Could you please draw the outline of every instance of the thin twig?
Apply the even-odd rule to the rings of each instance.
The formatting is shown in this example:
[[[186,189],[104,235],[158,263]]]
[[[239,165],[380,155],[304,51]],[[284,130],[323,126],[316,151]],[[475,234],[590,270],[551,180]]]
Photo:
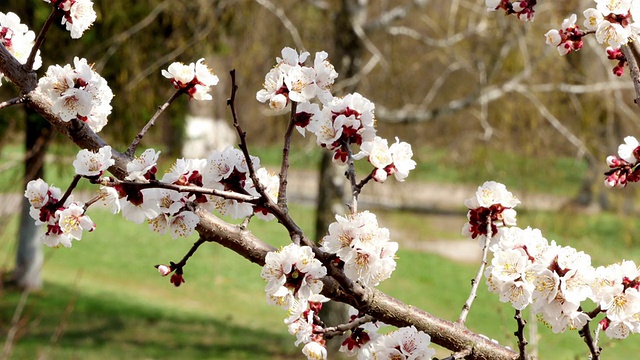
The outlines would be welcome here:
[[[357,197],[360,193],[362,189],[367,183],[373,179],[373,175],[376,170],[375,169],[370,173],[358,183],[355,187],[354,192],[354,196],[356,196]]]
[[[594,337],[593,342],[596,347],[598,347],[599,339],[600,332],[602,328],[602,326],[599,322],[598,325],[594,332]]]
[[[155,122],[158,118],[171,104],[175,100],[187,90],[180,88],[161,106],[160,106],[156,112],[148,122],[143,128],[137,135],[128,149],[125,153],[125,155],[132,158],[138,145],[144,136],[149,130],[149,129],[155,125]]]
[[[245,159],[251,180],[252,180],[256,190],[260,196],[257,200],[259,200],[260,205],[272,213],[277,206],[273,203],[260,182],[257,176],[255,168],[250,154],[246,137],[246,132],[242,129],[236,109],[235,102],[238,87],[235,74],[235,69],[230,71],[231,82],[232,82],[230,98],[226,100],[232,114],[233,124],[239,137],[240,141],[239,147],[242,152]],[[247,224],[250,219],[251,218],[247,218]]]
[[[0,109],[1,109],[15,105],[17,105],[23,103],[28,100],[28,97],[26,96],[20,96],[0,103]]]
[[[322,329],[319,333],[323,333],[325,339],[330,339],[336,336],[339,336],[362,325],[376,320],[371,315],[366,315],[348,323]]]
[[[602,310],[600,306],[597,306],[596,308],[591,311],[586,313],[588,315],[590,319],[594,319],[596,316],[602,312]]]
[[[208,241],[206,240],[201,237],[192,245],[192,246],[184,257],[179,262],[175,264],[175,269],[182,268],[184,267],[189,259],[198,249],[200,245],[201,245]]]
[[[481,278],[482,278],[487,262],[489,248],[489,244],[493,235],[491,228],[491,221],[490,216],[487,220],[487,235],[485,236],[485,240],[483,248],[483,254],[482,261],[480,267],[476,276],[472,281],[472,288],[469,296],[467,300],[463,306],[462,311],[459,318],[457,322],[461,324],[464,324],[473,302],[477,296],[477,292]]]
[[[295,120],[297,103],[292,100],[290,120],[285,134],[282,155],[282,160],[280,174],[280,183],[278,197],[278,206],[286,212],[287,210],[287,190],[288,178],[289,158],[291,143],[292,134],[295,127]]]
[[[143,183],[134,181],[120,180],[112,178],[104,178],[95,182],[105,186],[110,186],[123,185],[129,188],[138,190],[152,188],[160,188],[174,190],[183,193],[188,193],[218,196],[222,198],[255,204],[259,202],[261,198],[255,196],[228,191],[201,187],[197,186],[185,186],[165,183],[158,181],[152,181]]]
[[[518,340],[519,356],[519,360],[525,360],[528,358],[526,354],[526,347],[528,343],[524,335],[524,331],[526,324],[526,320],[523,318],[521,310],[516,309],[514,317],[517,323],[517,329],[514,333]]]
[[[54,6],[49,16],[40,31],[34,43],[34,45],[25,64],[25,67],[28,72],[32,71],[35,60],[37,53],[45,39],[47,33],[50,27],[57,17],[61,11],[57,6]]]
[[[62,197],[57,203],[56,206],[57,207],[64,205],[64,204],[71,194],[76,187],[82,177],[82,175],[75,175],[71,183]]]
[[[600,360],[600,355],[601,349],[594,340],[591,333],[590,328],[590,322],[587,322],[578,332],[583,339],[589,349],[591,355],[590,360]]]
[[[348,143],[344,143],[342,146],[343,149],[347,151],[347,161],[348,167],[346,175],[350,182],[352,198],[352,202],[350,208],[353,213],[357,213],[357,201],[358,195],[360,191],[357,187],[358,186],[356,177],[355,166],[354,162],[353,155],[350,145]]]
[[[227,100],[227,106],[229,106],[232,116],[234,128],[235,128],[240,140],[239,148],[243,153],[248,168],[249,174],[258,192],[263,198],[268,199],[268,197],[259,181],[257,177],[255,168],[249,152],[246,136],[246,132],[242,129],[236,109],[235,102],[238,87],[235,74],[235,69],[230,71],[230,75],[232,83],[230,96]]]

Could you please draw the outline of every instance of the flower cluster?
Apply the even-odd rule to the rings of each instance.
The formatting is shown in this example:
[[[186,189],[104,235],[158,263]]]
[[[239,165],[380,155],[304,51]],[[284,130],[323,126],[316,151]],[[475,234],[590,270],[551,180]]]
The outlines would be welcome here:
[[[562,332],[568,329],[579,329],[591,319],[580,307],[582,302],[592,296],[591,282],[595,273],[589,255],[570,247],[562,247],[546,240],[537,229],[528,228],[524,230],[514,227],[504,231],[498,244],[494,248],[494,256],[491,266],[487,267],[485,273],[489,290],[499,294],[501,301],[511,303],[514,308],[521,310],[532,303],[532,311],[536,314],[556,332]]]
[[[210,188],[248,194],[258,196],[258,192],[255,185],[249,175],[249,168],[245,157],[239,149],[229,147],[221,151],[213,151],[206,160],[206,164],[203,170],[203,176],[204,186]],[[215,210],[224,215],[228,215],[234,218],[243,218],[254,214],[266,220],[270,220],[274,217],[264,208],[252,204],[219,197],[208,197],[206,202],[201,205],[210,210]],[[276,201],[279,187],[279,177],[260,167],[259,158],[251,156],[251,161],[259,181],[271,201]]]
[[[152,149],[148,149],[127,164],[128,175],[124,178],[129,181],[116,185],[114,189],[104,188],[104,203],[115,213],[121,209],[124,217],[136,223],[148,222],[151,229],[162,234],[169,232],[173,238],[188,236],[192,233],[199,222],[199,218],[194,212],[191,204],[196,204],[209,211],[215,211],[236,218],[243,218],[255,214],[262,219],[269,220],[275,217],[265,208],[254,204],[198,192],[196,188],[222,190],[259,197],[259,193],[249,175],[248,163],[240,150],[229,147],[222,151],[212,151],[207,159],[178,159],[160,179],[156,179],[157,169],[156,163],[160,153]],[[279,178],[260,166],[259,158],[251,157],[252,164],[256,169],[256,176],[268,198],[272,201],[276,201],[279,187]],[[148,182],[154,182],[182,187],[193,187],[193,190],[180,191],[172,189],[137,186]]]
[[[640,333],[640,270],[633,261],[625,261],[604,267],[593,268],[589,255],[568,246],[563,247],[544,238],[539,229],[508,227],[500,230],[496,239],[490,249],[493,253],[492,264],[485,269],[486,282],[490,291],[499,295],[500,302],[508,302],[516,309],[521,310],[531,305],[531,311],[535,314],[555,332],[563,332],[569,329],[580,329],[600,313],[605,313],[605,318],[600,321],[600,326],[610,338],[625,338],[631,333]],[[487,204],[496,202],[497,198],[512,197],[504,188],[493,186],[484,186],[485,190],[501,188],[494,196],[493,191],[484,191],[485,199],[477,194],[475,201]],[[583,302],[588,299],[597,304],[598,308],[589,313],[584,310]]]
[[[410,145],[396,139],[396,143],[389,146],[386,140],[376,136],[374,109],[376,105],[358,93],[347,94],[343,97],[334,97],[331,92],[331,86],[338,75],[330,63],[326,52],[317,52],[313,67],[302,66],[310,54],[306,52],[299,53],[290,48],[283,48],[281,58],[277,58],[276,66],[270,70],[265,77],[264,88],[257,92],[256,97],[259,102],[268,102],[271,109],[282,110],[292,101],[296,103],[295,112],[292,119],[297,130],[305,137],[307,130],[315,135],[317,144],[333,152],[333,160],[339,163],[346,163],[350,157],[357,160],[367,158],[374,167],[371,175],[375,181],[384,182],[389,175],[394,175],[398,181],[404,181],[410,170],[414,169],[416,164],[411,158],[413,154]],[[358,153],[354,153],[350,145],[356,145],[360,148]],[[311,103],[316,96],[321,104]]]
[[[634,261],[623,261],[622,262],[604,267],[598,267],[595,271],[595,276],[592,284],[593,292],[592,298],[606,315],[604,319],[600,321],[600,324],[610,338],[616,338],[621,339],[625,338],[631,333],[640,333],[640,270]]]
[[[71,37],[75,39],[80,38],[83,34],[95,21],[97,17],[96,13],[93,8],[93,2],[90,0],[44,0],[45,2],[50,3],[63,12],[62,21],[62,25],[65,25],[67,30],[70,31]]]
[[[171,262],[169,266],[162,264],[155,266],[158,271],[163,277],[172,274],[170,278],[170,282],[176,287],[178,287],[182,284],[186,282],[183,275],[183,271],[181,267],[178,267],[175,263]]]
[[[290,244],[277,251],[270,252],[266,255],[265,264],[261,273],[262,278],[267,282],[265,289],[268,304],[280,306],[284,309],[291,309],[296,302],[304,304],[315,295],[319,295],[323,286],[322,279],[326,274],[326,269],[314,254],[310,247]]]
[[[618,61],[617,65],[612,69],[613,74],[617,76],[621,76],[624,72],[624,66],[626,65],[627,61],[626,57],[622,52],[620,48],[613,49],[615,48],[608,47],[606,50],[607,54],[607,58],[610,60]]]
[[[485,4],[488,11],[504,10],[508,16],[509,15],[513,14],[519,19],[525,21],[533,21],[535,13],[536,0],[517,0],[513,1],[507,0],[485,0]]]
[[[129,220],[137,223],[148,222],[150,229],[161,234],[169,232],[174,239],[191,235],[200,219],[189,207],[189,203],[196,201],[197,195],[171,189],[157,188],[141,188],[131,184],[123,183],[115,187],[118,194],[116,201],[120,203],[123,216]],[[159,182],[176,185],[191,185],[202,186],[201,170],[205,160],[183,159],[178,159],[171,169],[164,176]],[[144,183],[154,179],[157,171],[156,164],[159,153],[152,149],[148,149],[127,165],[128,174],[127,179]]]
[[[628,182],[637,182],[640,178],[640,170],[637,168],[640,161],[640,144],[636,138],[632,136],[628,136],[624,138],[625,143],[618,146],[618,155],[612,155],[607,157],[606,161],[611,170],[605,173],[606,177],[605,182],[605,186],[612,188],[613,187],[625,187]]]
[[[147,149],[140,155],[136,157],[125,166],[128,174],[125,178],[126,180],[139,181],[155,180],[155,174],[157,173],[157,169],[156,165],[161,151],[156,152],[154,149]]]
[[[580,50],[583,46],[583,38],[585,34],[576,24],[577,16],[573,13],[570,17],[564,20],[559,30],[554,29],[550,30],[545,34],[546,42],[549,45],[556,46],[558,53],[562,56],[574,51]]]
[[[556,47],[560,55],[565,55],[572,51],[577,51],[583,47],[583,37],[589,34],[595,34],[596,40],[601,44],[607,45],[607,58],[618,62],[613,69],[613,73],[618,76],[622,75],[626,59],[618,48],[637,38],[640,27],[635,23],[640,16],[640,0],[613,1],[607,0],[594,0],[596,4],[595,8],[588,8],[583,13],[585,19],[583,23],[584,31],[576,24],[577,16],[573,14],[562,22],[561,30],[552,29],[545,34],[546,43]]]
[[[105,79],[100,76],[85,59],[75,57],[73,68],[69,63],[63,67],[55,65],[49,67],[44,77],[39,80],[38,88],[52,100],[52,106],[51,110],[66,122],[76,119],[83,121],[95,132],[99,132],[107,122],[107,117],[111,112],[112,108],[110,104],[113,94]]]
[[[30,181],[27,185],[25,192],[25,196],[28,200],[30,204],[30,214],[38,226],[42,225],[46,227],[46,231],[42,238],[43,243],[52,247],[58,247],[61,245],[65,247],[71,247],[73,239],[80,240],[82,236],[83,231],[94,231],[95,225],[91,219],[85,213],[84,204],[73,201],[71,196],[67,197],[62,203],[62,193],[60,189],[49,185],[41,179]]]
[[[627,43],[638,35],[638,28],[635,19],[639,19],[640,13],[640,1],[636,0],[613,1],[607,0],[595,0],[596,4],[596,8],[589,8],[582,13],[586,18],[583,24],[586,29],[594,32],[598,43],[617,48]]]
[[[486,236],[490,236],[490,245],[493,245],[499,236],[503,226],[512,226],[516,225],[516,212],[513,208],[521,202],[507,190],[505,185],[492,181],[488,181],[479,187],[475,195],[464,202],[465,206],[469,209],[467,216],[469,222],[464,225],[462,231],[462,235],[473,239],[477,238],[481,247],[485,245]]]
[[[295,345],[305,344],[302,352],[310,359],[326,359],[325,341],[321,333],[316,329],[321,329],[321,324],[317,324],[318,315],[323,303],[330,300],[320,294],[323,287],[322,279],[327,273],[326,269],[319,260],[315,258],[313,251],[310,247],[290,244],[277,251],[269,252],[265,258],[265,264],[260,275],[267,283],[265,289],[267,302],[272,305],[277,305],[289,312],[289,317],[285,319],[289,332],[297,338]]]
[[[379,227],[375,214],[366,211],[361,213],[351,214],[344,217],[337,215],[336,222],[329,225],[329,232],[322,240],[322,250],[337,255],[346,275],[353,281],[357,281],[366,286],[376,286],[382,281],[390,277],[396,266],[395,254],[398,249],[398,243],[389,241],[389,229]]]
[[[403,182],[408,175],[410,170],[415,169],[416,163],[412,158],[413,154],[410,144],[401,141],[396,137],[396,142],[389,147],[387,140],[376,136],[373,140],[362,144],[360,153],[353,156],[357,160],[366,156],[375,169],[372,172],[373,179],[378,182],[384,182],[389,175],[394,175],[397,181]]]
[[[204,59],[202,58],[195,63],[191,63],[187,65],[179,62],[175,62],[170,65],[167,70],[162,70],[162,75],[171,80],[175,88],[184,90],[192,98],[198,100],[213,100],[210,93],[211,87],[217,85],[219,79],[204,63]]]
[[[375,320],[371,322],[368,322],[351,329],[349,334],[343,341],[339,350],[350,357],[357,355],[360,358],[370,356],[370,343],[375,341],[378,337],[382,336],[378,332],[381,327],[386,325],[383,323]],[[363,314],[353,307],[349,307],[349,322],[350,324],[364,316]]]
[[[428,334],[418,330],[413,326],[400,328],[396,330],[382,335],[378,333],[379,329],[387,325],[378,321],[369,322],[352,329],[350,334],[343,342],[339,350],[350,357],[355,356],[360,360],[377,359],[431,359],[435,354],[435,350],[429,347],[431,338]],[[361,316],[356,309],[350,307],[349,311],[350,319],[350,323],[355,322]]]
[[[295,347],[304,344],[302,352],[310,360],[323,360],[327,358],[326,342],[322,333],[323,326],[319,319],[319,314],[322,307],[322,303],[330,300],[322,295],[313,294],[307,301],[295,301],[290,309],[288,309],[290,316],[284,321],[287,325],[289,333],[296,336]]]
[[[306,129],[316,135],[317,144],[334,152],[333,160],[343,163],[347,161],[350,151],[348,145],[354,144],[360,146],[365,142],[373,141],[376,135],[374,111],[375,105],[357,92],[343,97],[335,97],[321,109],[317,106],[300,109],[296,112],[296,117],[303,116],[311,119]]]
[[[307,103],[316,97],[323,103],[330,101],[332,97],[330,91],[334,81],[338,75],[333,66],[327,59],[328,55],[325,51],[316,53],[313,67],[302,66],[310,55],[307,51],[299,53],[290,47],[286,47],[281,51],[282,58],[276,58],[276,66],[267,73],[263,85],[263,89],[257,92],[256,99],[263,103],[268,103],[273,110],[282,110],[292,101],[299,103]]]
[[[0,42],[20,63],[25,64],[33,47],[35,38],[35,33],[29,30],[26,24],[21,24],[20,19],[16,14],[12,12],[4,13],[0,12]],[[42,64],[42,60],[40,56],[40,52],[38,49],[32,69],[36,70],[40,68]],[[0,86],[3,75],[0,71]]]

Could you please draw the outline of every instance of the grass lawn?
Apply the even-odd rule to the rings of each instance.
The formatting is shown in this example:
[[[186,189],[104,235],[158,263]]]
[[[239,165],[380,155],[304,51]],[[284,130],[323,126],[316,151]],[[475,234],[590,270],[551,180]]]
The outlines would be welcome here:
[[[177,289],[155,271],[152,265],[180,260],[197,237],[173,240],[168,236],[157,236],[144,225],[136,225],[121,218],[89,210],[98,230],[87,234],[70,249],[47,249],[43,274],[46,285],[41,292],[30,294],[20,321],[16,344],[11,359],[167,359],[273,359],[302,358],[300,350],[292,347],[294,340],[282,322],[286,315],[281,309],[268,306],[264,300],[264,283],[260,277],[260,268],[216,244],[205,244],[189,262],[184,271],[187,283]],[[450,320],[456,319],[468,294],[470,281],[478,266],[453,262],[432,254],[400,250],[397,270],[392,279],[381,284],[380,288],[391,295]],[[539,227],[546,237],[595,255],[594,265],[602,265],[621,260],[640,258],[640,248],[635,238],[640,226],[633,218],[622,218],[612,214],[585,215],[531,212],[519,214],[519,226]],[[483,284],[467,322],[470,328],[515,348],[513,311],[508,305],[499,302],[497,295],[488,293]],[[418,156],[424,159],[415,174],[418,179],[460,182],[469,181],[469,177],[484,178],[484,172],[510,174],[500,169],[461,169],[454,171],[438,171],[447,154],[420,149]],[[540,324],[540,359],[564,359],[587,358],[586,347],[575,331],[553,336]],[[447,232],[427,221],[423,215],[403,213],[385,217],[382,225],[402,230],[420,240],[426,232],[442,239],[460,239],[459,226]],[[0,345],[3,343],[21,294],[5,290],[0,295]],[[16,222],[14,218],[9,225],[0,224],[0,267],[12,268]],[[640,343],[631,339],[624,341],[609,341],[603,335],[601,344],[605,349],[604,358],[633,358],[640,350]],[[250,226],[252,231],[274,246],[287,243],[287,234],[276,222],[266,223],[255,219]],[[559,182],[538,171],[541,178],[522,176],[514,177],[514,185],[532,191],[546,188],[566,192],[568,188],[554,186]],[[50,163],[47,181],[64,189],[73,172],[70,163],[62,168]],[[580,164],[560,159],[555,166],[563,182],[575,186]],[[0,184],[6,184],[2,191],[19,191],[21,168],[0,172]],[[313,217],[310,209],[294,206],[291,210],[303,229],[311,233]],[[292,164],[297,167],[315,166],[318,153],[306,151],[292,155]],[[278,148],[258,150],[264,164],[275,164],[280,155]],[[535,164],[503,154],[504,159],[496,164],[519,163],[522,169],[535,168]]]
[[[38,353],[50,351],[52,359],[120,359],[124,358],[153,359],[175,358],[186,359],[255,359],[287,358],[299,352],[291,346],[295,339],[290,336],[282,322],[286,314],[281,309],[268,306],[264,300],[264,283],[260,277],[260,268],[245,261],[234,253],[216,244],[204,244],[185,269],[186,284],[176,289],[167,279],[159,276],[153,265],[179,260],[197,238],[174,240],[167,236],[159,237],[144,225],[137,225],[115,216],[102,213],[94,214],[97,230],[87,234],[70,249],[46,249],[44,272],[45,286],[43,291],[31,295],[24,313],[24,323],[13,359],[34,359]],[[4,335],[20,294],[8,292],[0,298],[0,322]],[[271,225],[268,236],[274,245],[284,243],[287,233]],[[5,254],[14,252],[7,242],[1,248]],[[51,346],[51,336],[61,330],[59,338]],[[256,231],[263,231],[264,224],[256,223]],[[8,231],[3,238],[11,239],[13,231]]]
[[[177,289],[156,273],[152,265],[180,259],[195,238],[173,240],[166,236],[158,237],[143,225],[137,225],[107,214],[93,213],[98,229],[93,233],[88,233],[70,249],[47,249],[44,276],[46,283],[43,291],[30,295],[19,326],[18,341],[11,359],[33,359],[45,353],[51,359],[162,359],[169,358],[192,359],[270,359],[301,358],[300,351],[292,346],[294,338],[288,334],[282,320],[286,314],[280,309],[266,305],[259,268],[216,244],[206,244],[190,261],[185,270],[187,283]],[[381,284],[380,288],[389,294],[447,319],[455,319],[468,293],[470,279],[478,268],[474,265],[455,263],[435,255],[400,250],[397,270],[392,279]],[[482,287],[467,322],[470,328],[513,347],[513,310]],[[586,348],[575,331],[551,337],[544,325],[540,325],[540,354],[542,359],[570,359],[586,357]],[[253,221],[251,230],[275,246],[286,243],[286,233],[274,222]],[[629,358],[640,351],[640,343],[632,340],[611,342],[603,337],[606,358]],[[5,334],[21,294],[6,291],[0,298],[0,327]],[[591,253],[598,253],[598,257],[619,259],[622,252],[634,259],[640,252],[625,246],[618,248],[604,246]],[[294,206],[291,212],[301,219],[302,228],[310,229],[312,217],[307,209]],[[553,218],[540,214],[530,214],[519,218],[522,223],[533,221],[552,223]],[[605,235],[605,231],[592,238],[578,240],[588,247]],[[8,241],[3,241],[0,248],[5,255],[14,251]],[[614,220],[604,218],[598,227],[615,228]],[[3,239],[12,239],[14,223],[4,233]]]

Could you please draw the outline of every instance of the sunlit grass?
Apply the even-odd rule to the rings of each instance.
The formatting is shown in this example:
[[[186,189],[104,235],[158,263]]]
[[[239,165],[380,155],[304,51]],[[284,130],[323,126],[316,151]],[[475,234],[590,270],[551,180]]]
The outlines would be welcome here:
[[[260,269],[231,251],[213,243],[203,245],[185,268],[186,283],[177,289],[158,274],[152,265],[179,260],[198,237],[174,240],[167,236],[158,236],[144,225],[137,225],[115,216],[101,212],[91,214],[97,223],[96,232],[85,233],[81,242],[75,242],[72,248],[46,249],[44,270],[45,287],[42,292],[32,295],[25,314],[30,323],[17,345],[15,358],[35,358],[37,352],[44,351],[60,323],[67,322],[61,337],[52,348],[52,358],[166,358],[167,354],[183,359],[217,358],[234,359],[273,358],[286,357],[299,351],[291,346],[293,342],[283,323],[286,313],[281,309],[267,305],[264,299],[264,283],[260,276]],[[284,228],[257,222],[250,228],[274,246],[285,244],[288,237]],[[1,303],[0,322],[4,331],[20,294],[4,294]],[[64,315],[66,306],[71,306],[73,311],[67,320]],[[5,240],[13,236],[13,229],[5,234]],[[1,248],[13,251],[5,242]],[[301,226],[307,227],[309,222],[302,221]]]
[[[189,262],[185,270],[186,284],[176,289],[152,267],[156,264],[179,260],[197,238],[173,240],[167,236],[158,236],[143,225],[135,225],[121,218],[89,211],[98,226],[96,232],[87,234],[70,249],[47,249],[44,269],[45,289],[30,296],[13,359],[36,358],[39,353],[48,352],[50,358],[108,359],[113,358],[248,359],[301,358],[282,322],[286,314],[281,309],[268,306],[264,300],[264,283],[259,276],[260,268],[217,244],[205,244]],[[468,293],[470,280],[478,265],[460,264],[432,254],[400,250],[397,270],[393,278],[381,284],[381,289],[398,298],[450,320],[455,320]],[[607,213],[592,215],[569,213],[526,212],[519,214],[519,226],[539,227],[546,237],[564,245],[571,245],[592,255],[595,266],[640,257],[636,238],[640,225],[633,218]],[[542,192],[546,186],[563,192],[578,183],[581,165],[565,159],[552,164],[567,186],[553,186],[543,173],[525,179],[521,174],[507,172],[502,166],[454,169],[442,167],[447,153],[421,148],[416,154],[424,160],[412,176],[419,180],[462,183],[493,174],[504,174],[507,185]],[[468,325],[472,329],[515,348],[513,310],[481,286],[480,293],[469,318]],[[380,219],[382,225],[402,230],[402,241],[426,241],[432,239],[458,240],[465,213],[459,214],[460,223],[449,220],[444,228],[441,223],[444,219],[403,212],[383,214]],[[541,358],[564,359],[584,358],[587,349],[574,331],[554,337],[540,324],[542,338],[540,344]],[[287,244],[288,234],[278,223],[253,220],[250,230],[274,246]],[[633,358],[640,350],[640,344],[632,339],[622,342],[603,340],[606,357]],[[47,181],[63,188],[74,174],[70,162],[50,162]],[[0,335],[6,331],[20,294],[8,292],[0,296]],[[318,151],[305,148],[294,153],[291,163],[294,168],[315,169],[319,158]],[[0,242],[4,268],[11,268],[12,240],[15,236],[15,220]],[[293,206],[290,213],[309,234],[313,227],[313,214],[308,208]],[[21,169],[0,172],[0,183],[6,184],[2,191],[18,191],[20,182]],[[256,149],[264,165],[277,166],[282,152],[278,147]],[[540,165],[508,154],[495,155],[501,165],[523,161],[517,169],[528,172]],[[56,341],[51,339],[58,331],[60,335]]]

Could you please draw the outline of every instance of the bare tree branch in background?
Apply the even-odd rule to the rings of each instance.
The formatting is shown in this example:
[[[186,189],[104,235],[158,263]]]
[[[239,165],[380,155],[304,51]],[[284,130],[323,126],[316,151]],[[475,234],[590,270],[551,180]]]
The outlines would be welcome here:
[[[290,34],[291,38],[298,49],[302,50],[306,49],[303,42],[298,30],[291,20],[287,16],[285,12],[282,8],[277,6],[269,0],[254,0],[259,4],[274,14],[287,30]]]

